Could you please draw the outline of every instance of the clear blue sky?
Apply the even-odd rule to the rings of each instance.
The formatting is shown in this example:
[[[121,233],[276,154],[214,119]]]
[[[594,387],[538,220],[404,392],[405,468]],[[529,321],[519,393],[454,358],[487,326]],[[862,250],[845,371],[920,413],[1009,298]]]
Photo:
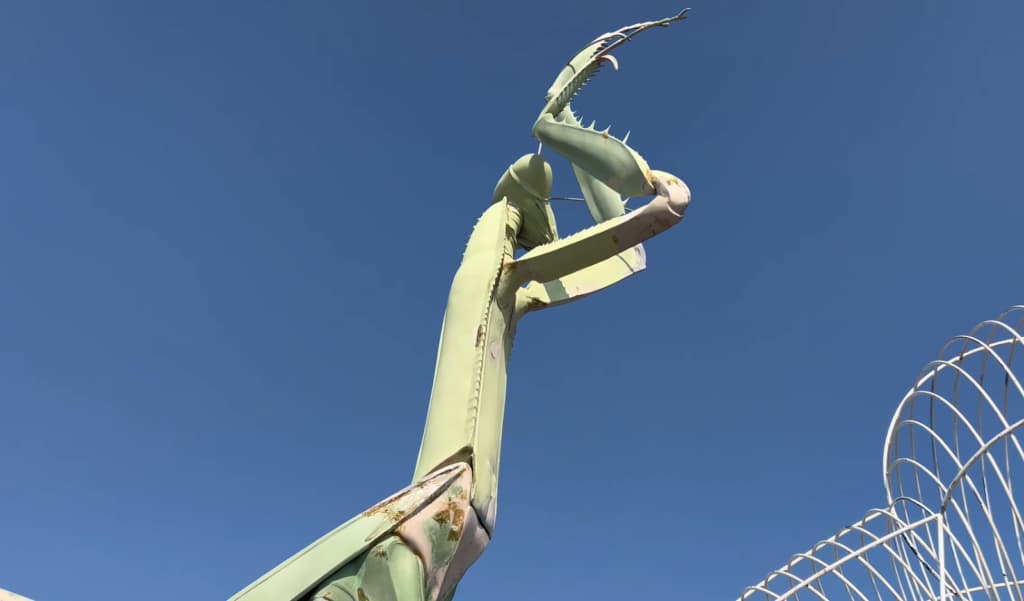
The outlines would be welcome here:
[[[15,0],[0,7],[0,585],[35,599],[224,599],[311,540],[408,482],[418,447],[447,289],[471,228],[507,163],[537,147],[528,132],[558,67],[585,42],[611,28],[676,12],[678,2],[533,1],[77,2]],[[1021,181],[1024,132],[1024,4],[1017,2],[701,2],[686,23],[644,35],[618,53],[622,70],[602,72],[575,104],[585,117],[624,133],[652,165],[687,179],[695,199],[682,226],[648,245],[649,271],[589,301],[529,317],[521,326],[512,361],[496,539],[460,587],[460,599],[731,599],[789,557],[884,502],[880,465],[882,438],[895,404],[945,339],[1023,299]],[[587,223],[582,206],[556,205],[563,234]],[[556,194],[576,194],[566,163],[556,160]]]

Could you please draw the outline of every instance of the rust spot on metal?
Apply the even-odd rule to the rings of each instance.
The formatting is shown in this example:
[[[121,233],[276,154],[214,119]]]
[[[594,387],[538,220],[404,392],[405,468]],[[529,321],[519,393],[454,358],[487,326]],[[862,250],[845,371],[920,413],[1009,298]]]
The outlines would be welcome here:
[[[460,503],[460,500],[464,501],[469,498],[467,491],[459,487],[449,492],[448,500],[443,508],[436,512],[431,518],[440,525],[448,527],[447,540],[452,542],[456,542],[460,540],[464,530],[466,518],[466,511],[464,508],[464,503]]]
[[[388,503],[382,501],[364,511],[362,515],[365,517],[371,517],[375,515],[384,511],[386,506]]]
[[[463,530],[465,518],[465,512],[461,509],[457,509],[454,513],[452,527],[448,534],[447,539],[454,542],[460,540]]]
[[[369,597],[368,597],[364,591],[365,590],[361,587],[357,589],[357,593],[359,601],[370,601]]]
[[[371,517],[383,513],[389,519],[393,521],[397,521],[403,518],[406,510],[393,508],[393,505],[398,504],[402,499],[413,491],[411,488],[409,491],[393,499],[381,501],[381,502],[364,511],[362,515],[366,517]]]
[[[482,323],[478,328],[476,336],[476,347],[481,347],[484,341],[486,332],[485,328]]]
[[[376,545],[373,550],[373,555],[378,558],[382,558],[387,559],[387,553],[385,549],[382,545]]]

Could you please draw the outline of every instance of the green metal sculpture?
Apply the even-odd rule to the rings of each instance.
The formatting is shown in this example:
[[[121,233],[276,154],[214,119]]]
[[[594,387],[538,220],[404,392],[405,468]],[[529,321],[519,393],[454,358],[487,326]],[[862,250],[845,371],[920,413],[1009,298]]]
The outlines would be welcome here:
[[[231,601],[427,601],[450,600],[461,577],[487,546],[494,530],[499,460],[508,360],[517,323],[528,312],[570,302],[612,285],[646,268],[642,242],[679,223],[691,198],[683,181],[665,172],[653,171],[634,150],[608,133],[581,127],[568,102],[605,62],[618,66],[610,52],[642,31],[684,19],[685,10],[671,18],[633,25],[597,38],[570,60],[549,90],[546,104],[532,130],[540,142],[570,160],[586,203],[597,225],[569,237],[559,238],[550,204],[552,169],[539,154],[525,155],[511,165],[498,182],[491,205],[477,222],[451,288],[443,323],[428,413],[413,484],[335,529],[236,594]],[[656,196],[648,205],[627,214],[621,197]],[[516,260],[517,249],[529,251]]]

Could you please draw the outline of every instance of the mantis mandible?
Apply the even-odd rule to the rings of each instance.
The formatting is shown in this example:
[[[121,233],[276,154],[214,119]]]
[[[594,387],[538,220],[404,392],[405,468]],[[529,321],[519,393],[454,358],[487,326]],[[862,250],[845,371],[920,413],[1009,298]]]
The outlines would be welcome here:
[[[500,447],[509,355],[518,322],[529,312],[578,300],[642,271],[647,266],[642,242],[678,224],[690,201],[690,191],[680,179],[665,172],[652,170],[637,152],[608,133],[581,126],[568,103],[603,64],[618,65],[610,52],[644,31],[684,19],[686,10],[670,18],[633,25],[598,37],[570,59],[548,91],[545,105],[532,130],[541,143],[569,160],[596,226],[560,239],[551,206],[552,169],[539,153],[521,156],[503,174],[494,190],[492,204],[477,221],[451,287],[443,323],[427,418],[412,484],[330,532],[237,593],[230,601],[450,601],[462,576],[482,553],[494,532]],[[621,197],[655,196],[646,206],[626,214]],[[516,250],[528,251],[516,260]]]

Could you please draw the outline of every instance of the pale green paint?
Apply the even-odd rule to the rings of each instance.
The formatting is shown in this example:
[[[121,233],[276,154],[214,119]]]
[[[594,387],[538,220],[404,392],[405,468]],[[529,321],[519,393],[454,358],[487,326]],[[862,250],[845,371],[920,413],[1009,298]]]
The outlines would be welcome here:
[[[475,478],[473,504],[480,516],[486,516],[488,505],[495,497],[501,429],[503,415],[508,351],[510,347],[513,300],[507,286],[499,286],[503,261],[508,257],[506,238],[509,207],[503,199],[489,208],[477,222],[452,285],[443,324],[437,362],[423,438],[414,475],[414,482],[450,460],[468,460],[472,466]]]
[[[398,526],[444,492],[458,478],[458,468],[453,468],[433,475],[423,482],[408,487],[363,513],[351,519],[283,562],[231,598],[231,601],[296,601],[302,598],[329,575],[342,569],[359,569],[357,560],[364,559],[371,547],[390,536]]]
[[[572,59],[549,90],[548,102],[532,130],[543,144],[569,159],[596,226],[560,240],[550,204],[551,169],[540,155],[526,155],[515,162],[499,180],[492,203],[475,226],[450,291],[440,339],[430,402],[413,484],[321,538],[232,597],[231,601],[295,601],[314,598],[347,601],[451,601],[459,578],[484,549],[493,534],[508,361],[518,321],[530,311],[565,304],[612,285],[646,268],[641,242],[677,224],[689,201],[689,191],[679,178],[651,169],[640,155],[609,133],[581,127],[568,103],[614,49],[641,31],[682,19],[685,11],[669,19],[635,25],[598,38]],[[625,214],[620,194],[629,197],[656,194],[658,198],[639,210]],[[515,260],[518,249],[530,250]]]
[[[572,168],[586,202],[590,214],[596,224],[624,214],[625,210],[625,205],[617,191],[591,175],[581,167],[573,163]],[[581,125],[577,117],[567,105],[558,116],[558,120],[575,126]]]

